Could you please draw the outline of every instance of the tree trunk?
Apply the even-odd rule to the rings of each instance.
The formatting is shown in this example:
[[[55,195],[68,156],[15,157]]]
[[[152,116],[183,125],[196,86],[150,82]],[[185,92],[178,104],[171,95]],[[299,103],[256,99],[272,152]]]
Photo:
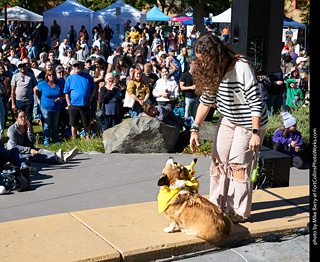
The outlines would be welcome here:
[[[204,31],[204,12],[203,8],[204,4],[204,0],[199,0],[199,1],[193,8],[193,24],[196,25],[198,31],[202,34]]]

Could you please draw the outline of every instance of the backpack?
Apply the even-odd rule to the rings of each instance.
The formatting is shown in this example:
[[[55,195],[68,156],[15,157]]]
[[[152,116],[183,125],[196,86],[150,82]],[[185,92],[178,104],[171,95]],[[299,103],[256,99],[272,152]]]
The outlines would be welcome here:
[[[20,170],[16,168],[12,170],[3,170],[0,174],[0,185],[4,186],[6,190],[10,192],[11,191],[16,190],[19,192],[25,191],[29,189],[30,183],[30,179],[29,170],[27,169],[23,171],[20,171]]]
[[[15,176],[12,172],[11,170],[3,170],[0,174],[0,185],[4,186],[7,192],[8,190],[9,192],[15,189],[16,187],[16,181]]]

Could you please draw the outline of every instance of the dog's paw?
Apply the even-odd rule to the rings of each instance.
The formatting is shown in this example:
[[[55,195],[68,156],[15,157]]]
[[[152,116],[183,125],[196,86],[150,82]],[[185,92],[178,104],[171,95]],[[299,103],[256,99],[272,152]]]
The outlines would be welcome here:
[[[164,232],[168,233],[172,233],[173,231],[174,230],[170,227],[166,227],[165,229],[164,227]]]

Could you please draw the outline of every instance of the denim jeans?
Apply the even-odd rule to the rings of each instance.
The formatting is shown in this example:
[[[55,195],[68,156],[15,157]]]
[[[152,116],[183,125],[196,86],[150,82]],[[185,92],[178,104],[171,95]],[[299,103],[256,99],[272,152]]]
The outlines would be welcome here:
[[[33,98],[32,100],[16,100],[16,106],[19,110],[20,109],[24,110],[27,116],[28,121],[32,122],[32,117],[34,102]]]
[[[60,111],[49,111],[43,108],[41,108],[43,119],[43,141],[45,145],[48,145],[50,142],[50,137],[52,134],[52,139],[54,143],[59,142],[59,138],[58,123],[59,115]]]
[[[199,98],[197,97],[192,98],[186,97],[185,98],[185,113],[184,117],[193,116],[191,117],[195,118],[196,113],[199,103]]]
[[[26,165],[25,159],[23,157],[20,153],[18,149],[19,148],[13,148],[9,150],[5,149],[4,147],[0,147],[0,168],[8,162],[20,167],[24,165]]]
[[[36,99],[35,94],[34,97],[34,101],[33,110],[34,120],[36,121],[41,119],[41,109]]]
[[[5,108],[1,97],[0,99],[0,135],[3,135],[4,134],[5,124]]]

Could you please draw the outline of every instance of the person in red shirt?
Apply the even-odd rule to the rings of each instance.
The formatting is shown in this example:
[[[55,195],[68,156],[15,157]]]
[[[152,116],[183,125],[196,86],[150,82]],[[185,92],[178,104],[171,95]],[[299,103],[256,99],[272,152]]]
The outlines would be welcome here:
[[[19,44],[20,50],[20,58],[21,62],[24,58],[28,58],[28,51],[26,47],[25,46],[24,42],[20,42]]]

